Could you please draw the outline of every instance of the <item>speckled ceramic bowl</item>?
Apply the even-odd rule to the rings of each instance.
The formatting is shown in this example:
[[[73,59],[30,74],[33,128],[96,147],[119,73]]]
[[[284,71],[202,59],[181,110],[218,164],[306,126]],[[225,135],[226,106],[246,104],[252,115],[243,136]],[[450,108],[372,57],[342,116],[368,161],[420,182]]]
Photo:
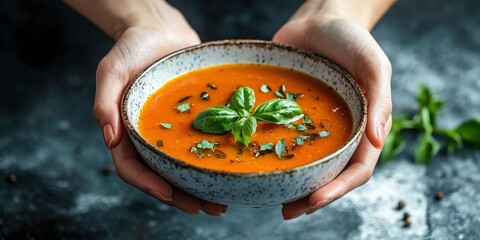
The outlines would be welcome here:
[[[355,81],[341,68],[333,62],[318,55],[301,49],[265,41],[249,40],[226,40],[205,43],[178,51],[164,57],[149,67],[135,79],[131,83],[125,93],[122,104],[122,114],[124,123],[131,138],[136,148],[148,165],[161,176],[177,187],[197,197],[213,202],[230,205],[249,206],[261,206],[276,205],[298,199],[308,195],[335,178],[346,165],[358,145],[366,125],[366,101]],[[147,98],[167,82],[176,76],[203,67],[229,63],[257,63],[274,65],[289,68],[309,74],[325,82],[337,91],[347,102],[352,112],[354,121],[353,134],[348,143],[331,155],[302,166],[287,170],[269,172],[249,173],[237,173],[217,171],[195,166],[160,151],[143,139],[138,130],[138,117],[142,107]]]

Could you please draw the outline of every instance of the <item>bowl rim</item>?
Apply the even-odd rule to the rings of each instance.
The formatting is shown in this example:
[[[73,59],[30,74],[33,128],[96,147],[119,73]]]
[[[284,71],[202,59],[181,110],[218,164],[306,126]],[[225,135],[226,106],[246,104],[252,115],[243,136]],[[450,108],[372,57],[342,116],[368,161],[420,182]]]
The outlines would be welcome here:
[[[135,139],[154,153],[169,161],[177,167],[185,168],[203,173],[220,175],[234,177],[255,177],[291,174],[309,169],[319,165],[325,164],[333,160],[348,148],[357,138],[361,138],[366,128],[367,116],[367,101],[357,82],[353,78],[347,71],[332,61],[316,53],[297,47],[285,44],[262,40],[240,39],[226,39],[206,42],[178,50],[164,56],[153,63],[135,77],[130,82],[124,92],[121,102],[121,117],[130,137]],[[287,169],[271,171],[247,172],[235,172],[211,169],[191,164],[159,150],[154,146],[145,140],[133,126],[127,114],[127,103],[135,83],[139,80],[159,64],[180,55],[201,49],[213,46],[238,46],[240,45],[247,45],[261,46],[269,48],[275,48],[283,50],[290,51],[300,54],[315,61],[320,61],[339,73],[343,77],[347,79],[347,83],[352,87],[361,100],[361,118],[359,124],[347,142],[341,147],[332,153],[324,157],[296,167]]]

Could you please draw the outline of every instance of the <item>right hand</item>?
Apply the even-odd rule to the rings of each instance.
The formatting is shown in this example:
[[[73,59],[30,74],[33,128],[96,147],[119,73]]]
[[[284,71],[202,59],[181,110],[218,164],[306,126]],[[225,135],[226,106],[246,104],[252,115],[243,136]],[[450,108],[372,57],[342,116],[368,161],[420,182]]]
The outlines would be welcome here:
[[[157,199],[167,204],[188,213],[196,215],[201,209],[209,215],[218,216],[226,211],[227,206],[213,203],[198,199],[172,186],[144,164],[125,131],[121,118],[119,108],[121,101],[122,95],[126,87],[134,77],[151,64],[163,56],[179,49],[200,43],[199,37],[178,11],[172,8],[159,24],[147,24],[130,27],[118,35],[118,40],[114,46],[99,63],[96,76],[96,93],[94,105],[94,114],[103,134],[106,146],[110,149],[116,170],[121,179]]]

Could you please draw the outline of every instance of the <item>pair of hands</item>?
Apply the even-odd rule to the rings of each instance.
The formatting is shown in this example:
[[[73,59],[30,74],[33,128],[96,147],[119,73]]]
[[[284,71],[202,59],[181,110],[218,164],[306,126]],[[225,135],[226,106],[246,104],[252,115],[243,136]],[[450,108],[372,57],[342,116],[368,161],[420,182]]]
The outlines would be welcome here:
[[[321,54],[342,66],[357,80],[368,99],[368,117],[366,133],[363,137],[357,150],[347,166],[338,177],[309,196],[293,202],[284,204],[282,210],[284,219],[291,219],[305,214],[310,214],[335,200],[369,180],[380,154],[382,145],[391,127],[391,92],[390,88],[391,66],[387,57],[367,30],[368,26],[362,26],[358,20],[334,10],[327,6],[313,6],[308,0],[275,35],[273,41],[297,46]],[[111,151],[116,170],[121,179],[161,201],[169,205],[191,214],[198,214],[200,210],[212,216],[218,216],[227,211],[227,206],[213,203],[196,198],[174,187],[144,165],[142,160],[128,137],[122,123],[119,108],[123,91],[131,80],[140,72],[156,60],[167,54],[179,49],[200,43],[199,37],[179,12],[172,8],[161,25],[140,25],[127,28],[119,37],[115,45],[99,64],[96,77],[97,85],[94,107],[94,114],[103,132],[105,143]]]

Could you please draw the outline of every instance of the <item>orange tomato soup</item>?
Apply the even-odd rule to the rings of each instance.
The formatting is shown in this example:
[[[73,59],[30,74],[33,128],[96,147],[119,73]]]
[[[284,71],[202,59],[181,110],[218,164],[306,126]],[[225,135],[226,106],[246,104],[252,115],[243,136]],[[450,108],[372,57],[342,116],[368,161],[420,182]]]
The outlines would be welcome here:
[[[142,108],[139,118],[139,132],[147,141],[160,150],[176,158],[197,166],[221,171],[249,173],[282,170],[297,167],[327,156],[346,144],[352,134],[353,123],[351,111],[342,97],[327,85],[308,75],[290,69],[258,64],[229,64],[209,67],[193,71],[177,77],[171,80],[150,96]],[[312,122],[307,131],[298,131],[295,127],[262,122],[257,122],[257,129],[252,138],[249,148],[235,142],[234,136],[229,132],[225,134],[217,134],[203,133],[192,126],[195,118],[200,112],[210,107],[227,104],[233,92],[240,86],[247,86],[254,90],[256,101],[253,110],[261,103],[271,99],[278,98],[274,93],[282,84],[286,87],[285,91],[304,95],[295,100],[305,114]],[[292,158],[279,158],[275,151],[259,156],[258,151],[258,144],[271,142],[274,146],[280,139],[284,139],[287,150],[285,154]],[[203,140],[219,143],[214,147],[227,155],[220,158],[211,153],[207,153],[201,157],[189,149]],[[303,145],[296,144],[295,138],[309,134],[318,135],[322,131],[328,131],[328,136],[305,140]],[[177,106],[188,102],[191,107],[186,113],[177,111]],[[271,88],[271,92],[265,93],[260,90],[264,83]],[[202,100],[200,96],[204,92],[208,93],[209,100]],[[304,118],[292,123],[293,125],[305,123]],[[160,123],[167,123],[166,128]]]

